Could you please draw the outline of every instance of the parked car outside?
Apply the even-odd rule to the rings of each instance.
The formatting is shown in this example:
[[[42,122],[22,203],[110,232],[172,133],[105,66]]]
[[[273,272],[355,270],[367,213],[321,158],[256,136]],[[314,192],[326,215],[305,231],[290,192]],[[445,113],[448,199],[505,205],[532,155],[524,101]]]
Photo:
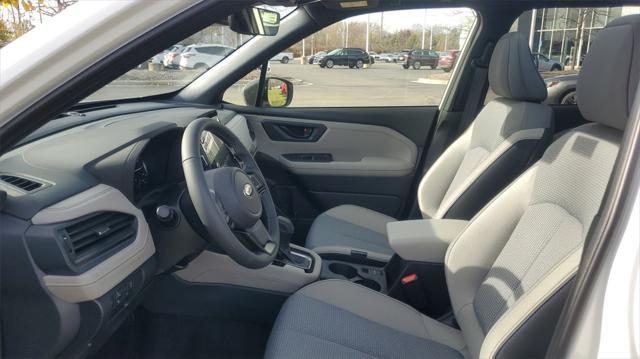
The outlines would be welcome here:
[[[324,51],[320,51],[315,54],[308,56],[307,62],[310,64],[319,63],[317,62],[325,56],[326,56],[326,52]]]
[[[550,59],[544,55],[537,53],[533,53],[534,62],[537,62],[538,69],[540,72],[551,71],[561,71],[564,67],[560,62]]]
[[[284,64],[290,63],[288,62],[291,60],[292,60],[294,56],[292,52],[280,52],[280,53],[270,59],[270,61],[278,61]]]
[[[369,54],[374,60],[379,60],[380,56],[381,55],[376,52],[370,51]]]
[[[180,45],[175,45],[168,48],[166,49],[152,57],[149,61],[153,64],[163,64],[164,58],[164,56],[168,53],[172,51],[178,50],[182,46]]]
[[[417,70],[421,68],[421,66],[429,66],[433,69],[436,69],[440,58],[436,52],[432,50],[426,50],[417,49],[408,51],[406,60],[402,64],[402,68],[407,69],[410,67]]]
[[[572,74],[553,77],[545,79],[544,81],[546,85],[548,93],[545,103],[550,104],[564,104],[568,105],[577,103],[576,86],[579,74]]]
[[[190,45],[185,51],[180,54],[180,58],[179,65],[180,69],[195,69],[200,70],[207,69],[218,63],[221,60],[229,54],[234,51],[234,48],[219,44],[203,44],[199,45]]]
[[[406,60],[407,54],[410,50],[402,50],[404,51],[395,54],[395,57],[394,62],[403,62]]]
[[[447,55],[443,57],[441,57],[438,63],[438,65],[443,71],[448,72],[452,70],[455,65],[460,52],[459,50],[449,50],[451,51],[447,51]]]
[[[381,53],[378,57],[378,61],[386,62],[387,63],[394,62],[394,58],[395,59],[398,57],[393,54],[389,53]]]
[[[163,63],[164,67],[169,68],[176,68],[179,66],[180,58],[180,54],[187,48],[181,45],[176,45],[174,49],[166,53],[163,58]]]
[[[332,68],[335,66],[347,66],[350,68],[360,68],[364,67],[364,64],[372,64],[372,58],[363,49],[357,48],[339,48],[330,52],[322,59],[318,62],[321,68]]]

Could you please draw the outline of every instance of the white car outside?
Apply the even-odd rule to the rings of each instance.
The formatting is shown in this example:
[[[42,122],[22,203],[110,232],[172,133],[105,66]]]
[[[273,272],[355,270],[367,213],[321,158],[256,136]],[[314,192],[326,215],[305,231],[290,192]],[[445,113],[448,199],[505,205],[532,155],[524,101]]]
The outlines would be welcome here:
[[[291,52],[282,52],[278,54],[270,59],[270,61],[279,61],[284,64],[286,64],[291,60],[293,59],[293,53]]]
[[[207,69],[215,65],[229,54],[234,51],[234,48],[228,46],[217,44],[204,44],[200,45],[190,45],[180,54],[179,69]]]
[[[179,45],[174,45],[155,55],[150,59],[150,62],[154,64],[163,64],[165,55],[170,52],[173,51],[177,50],[183,46]]]
[[[394,55],[389,53],[382,53],[378,55],[378,59],[377,57],[376,60],[381,61],[388,62],[386,63],[394,62]]]
[[[180,53],[187,48],[181,45],[175,45],[173,49],[168,52],[164,55],[162,63],[163,63],[164,67],[169,68],[174,68],[178,66],[179,65],[180,57]]]

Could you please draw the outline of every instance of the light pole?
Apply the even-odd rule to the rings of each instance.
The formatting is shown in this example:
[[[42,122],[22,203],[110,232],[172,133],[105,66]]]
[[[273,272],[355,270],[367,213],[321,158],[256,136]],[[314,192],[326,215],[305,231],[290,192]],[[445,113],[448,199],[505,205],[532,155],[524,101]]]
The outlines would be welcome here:
[[[427,9],[424,9],[424,13],[422,27],[421,47],[424,51],[425,45],[425,41],[426,23],[427,13]]]
[[[302,49],[301,64],[304,65],[305,63],[304,59],[305,57],[305,40],[303,37],[302,44]]]
[[[381,12],[380,27],[380,35],[379,33],[380,38],[379,39],[380,45],[382,45],[383,36],[384,26],[384,12]]]
[[[344,21],[346,22],[345,40],[345,48],[348,47],[349,35],[349,23],[348,21]]]
[[[370,29],[369,25],[370,21],[370,16],[369,14],[367,15],[366,30],[365,49],[365,50],[368,54],[369,50],[369,39]]]
[[[429,49],[433,49],[433,26],[434,25],[430,24],[430,30],[429,45]]]
[[[450,29],[446,28],[444,30],[445,37],[444,46],[444,51],[447,51],[448,43],[448,38],[449,30]]]

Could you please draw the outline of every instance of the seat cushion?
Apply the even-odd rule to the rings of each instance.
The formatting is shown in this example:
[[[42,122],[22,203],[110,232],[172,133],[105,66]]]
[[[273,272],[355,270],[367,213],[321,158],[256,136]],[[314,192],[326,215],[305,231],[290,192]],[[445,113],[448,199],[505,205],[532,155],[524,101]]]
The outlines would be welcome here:
[[[267,347],[265,358],[464,358],[465,347],[461,332],[425,316],[401,302],[357,284],[342,280],[325,280],[310,285],[297,292],[286,301],[273,328]]]
[[[316,218],[307,237],[306,247],[315,250],[318,254],[331,253],[350,255],[352,250],[367,252],[367,258],[385,262],[393,255],[393,251],[388,242],[386,231],[386,224],[396,219],[368,209],[352,205],[341,205],[325,212]]]

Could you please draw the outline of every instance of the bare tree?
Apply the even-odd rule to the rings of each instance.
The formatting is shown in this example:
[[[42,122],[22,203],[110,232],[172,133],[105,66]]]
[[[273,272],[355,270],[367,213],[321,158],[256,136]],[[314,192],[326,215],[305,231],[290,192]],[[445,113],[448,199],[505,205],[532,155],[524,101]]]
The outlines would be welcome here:
[[[50,0],[48,1],[38,1],[37,4],[38,11],[43,15],[48,16],[54,16],[73,4],[79,0]]]
[[[1,0],[2,10],[3,32],[3,41],[11,41],[21,36],[34,27],[34,19],[38,19],[41,24],[43,20],[42,16],[54,16],[69,6],[77,2],[79,0]]]

